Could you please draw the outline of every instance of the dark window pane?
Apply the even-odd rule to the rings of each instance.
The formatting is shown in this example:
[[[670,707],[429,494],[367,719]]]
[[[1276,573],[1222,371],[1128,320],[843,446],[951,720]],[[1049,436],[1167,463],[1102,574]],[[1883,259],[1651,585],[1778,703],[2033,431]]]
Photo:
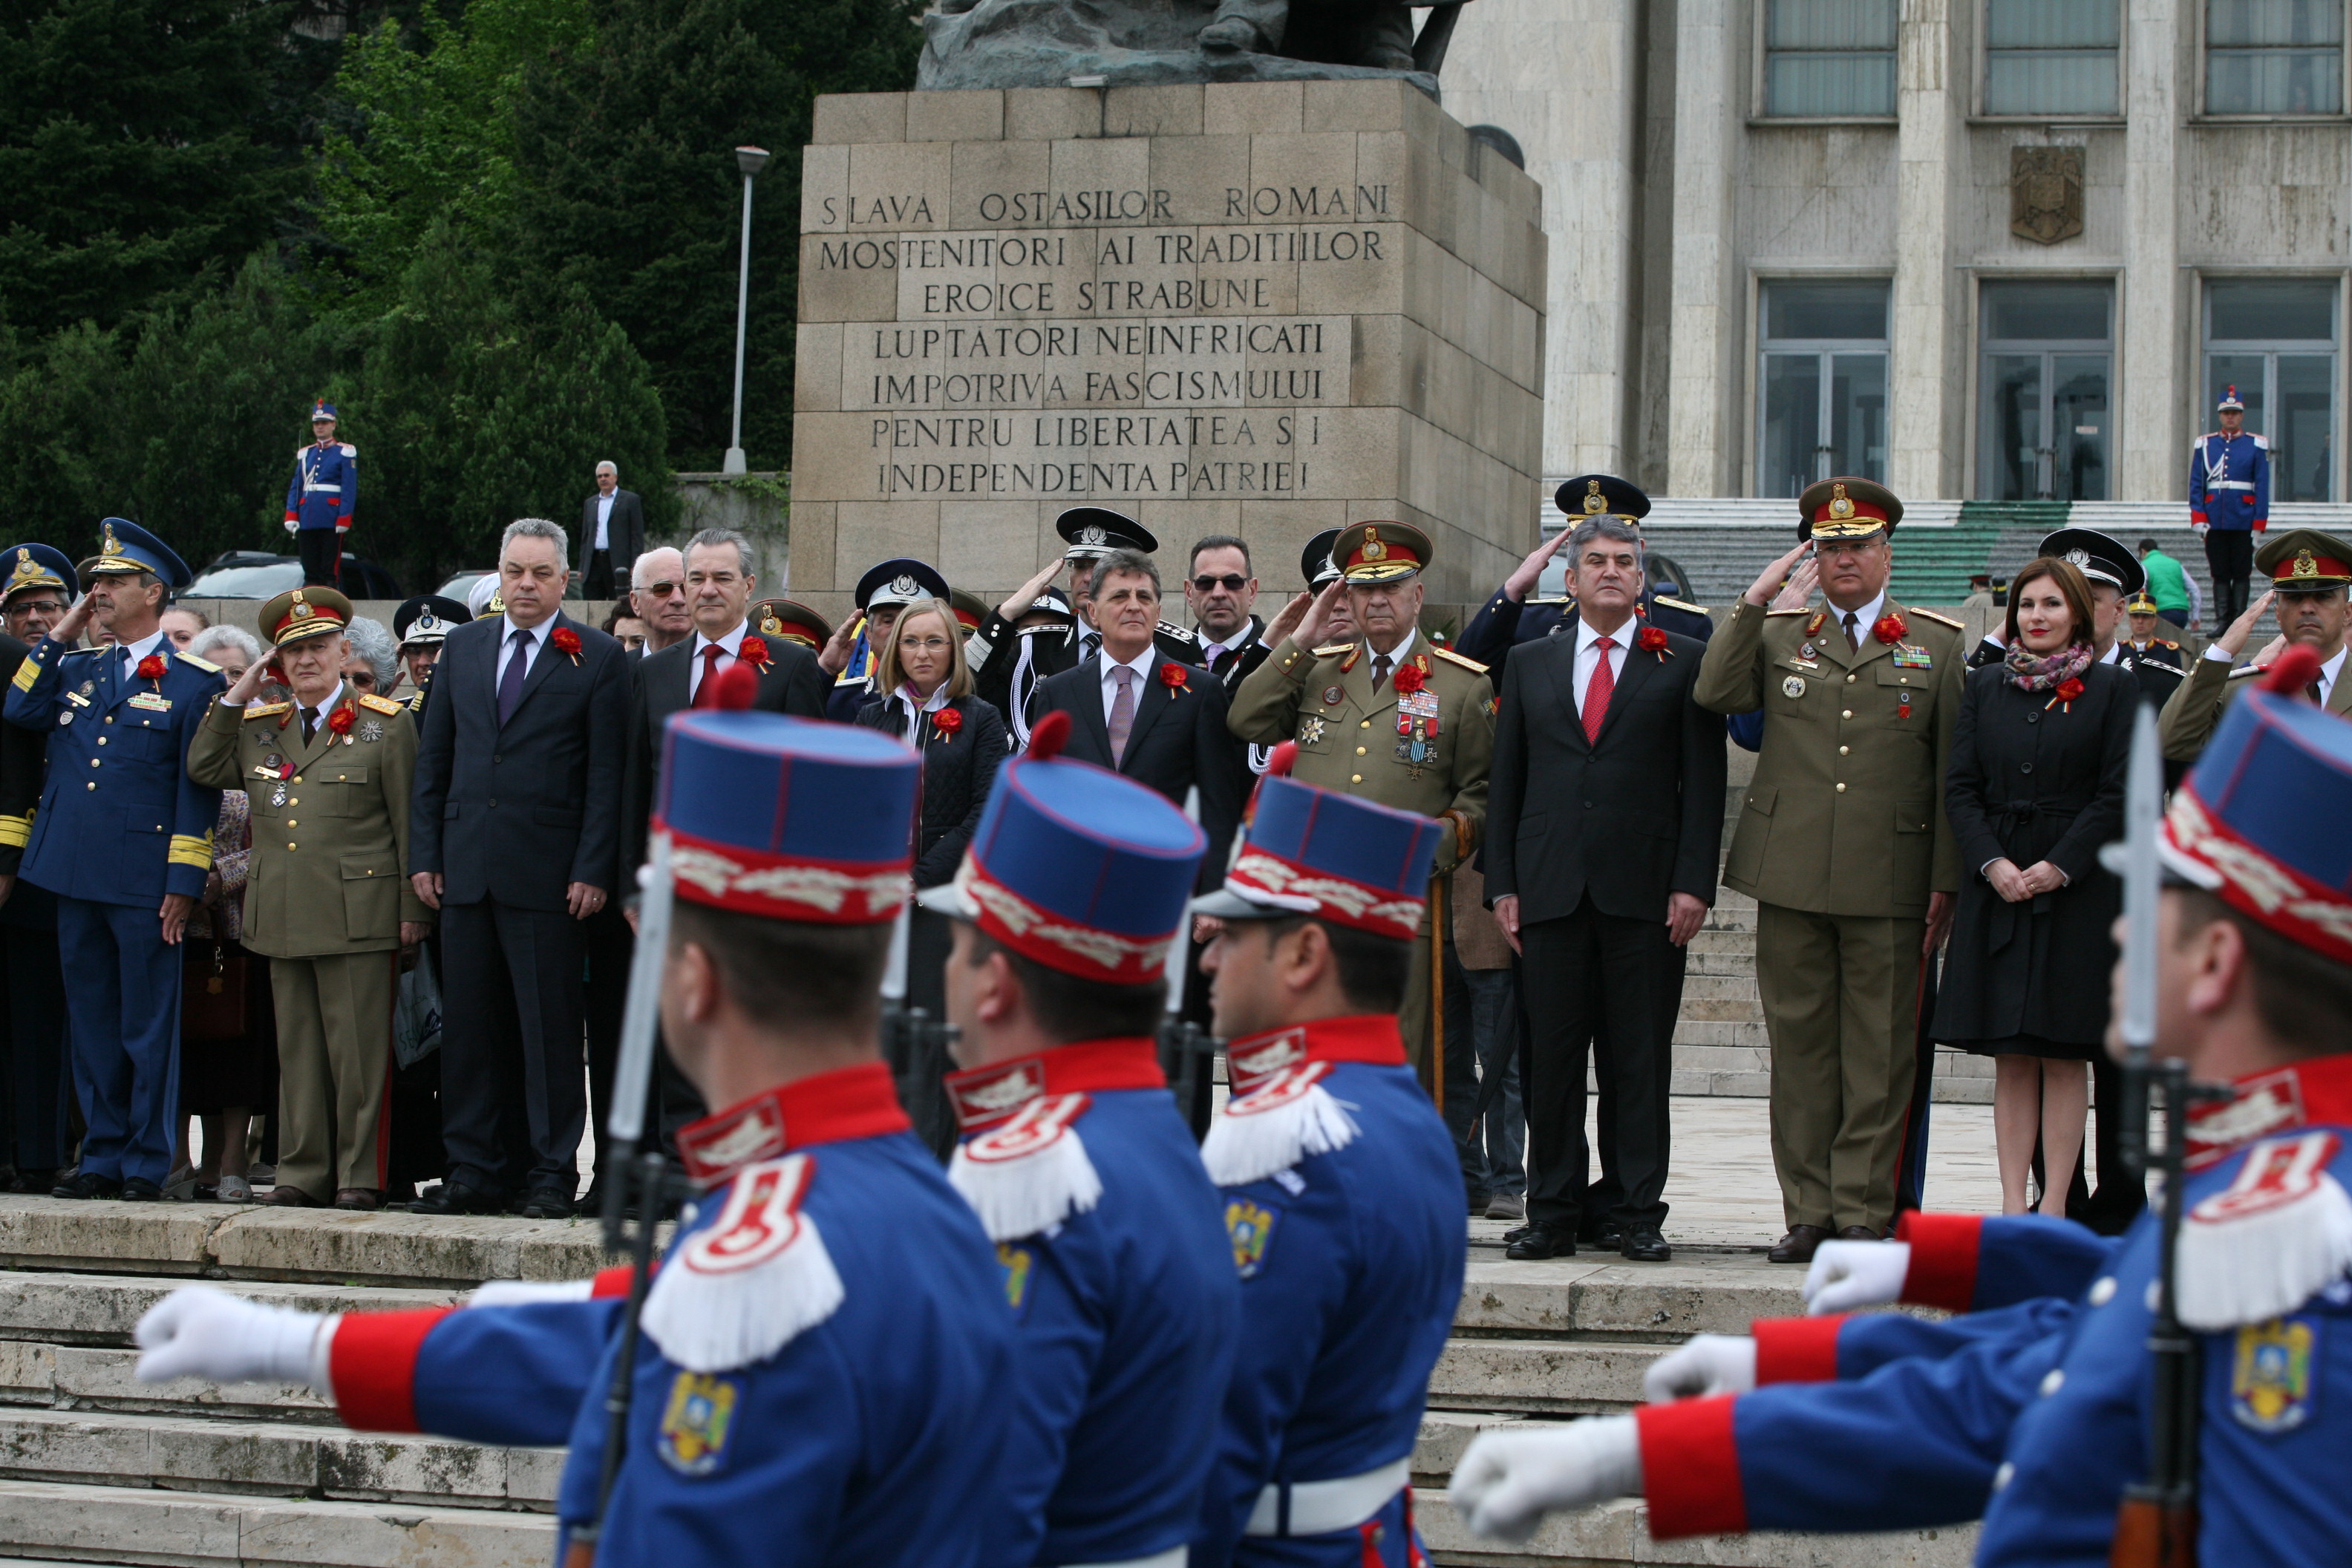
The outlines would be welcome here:
[[[1989,0],[1987,44],[1992,49],[2115,48],[2120,41],[2119,0]]]
[[[2272,437],[2273,500],[2292,501],[2321,501],[2332,500],[2334,356],[2282,354],[2277,357],[2278,416],[2275,427],[2265,432]]]
[[[1768,340],[1885,340],[1887,334],[1887,308],[1890,286],[1882,280],[1862,280],[1847,282],[1776,282],[1766,285],[1765,335]]]
[[[1884,353],[1847,353],[1832,356],[1832,472],[1885,481],[1887,443],[1887,359]]]
[[[2344,36],[2344,7],[2342,0],[2207,0],[2208,45],[2212,47],[2340,44]]]
[[[2010,342],[2053,341],[2104,342],[2108,339],[2111,286],[2104,282],[2001,282],[1986,284],[1982,289],[1983,336],[1988,341]]]
[[[1819,466],[1821,355],[1810,354],[1767,354],[1764,359],[1763,416],[1759,455],[1759,488],[1760,495],[1795,497],[1814,480]]]
[[[2330,279],[2214,279],[2206,284],[2210,308],[2210,337],[2221,341],[2333,341],[2338,285]]]
[[[1988,355],[1983,381],[1985,399],[1979,439],[1982,457],[1979,490],[1985,500],[2033,500],[2040,494],[2039,457],[2043,441],[2042,355]]]
[[[1769,50],[1894,50],[1897,37],[1897,0],[1769,0],[1766,43]]]
[[[2342,64],[2338,47],[2317,50],[2272,49],[2209,51],[2206,111],[2214,114],[2326,114],[2340,112],[2342,105]]]
[[[1773,54],[1768,58],[1766,113],[1782,117],[1893,115],[1895,111],[1895,58],[1892,53]]]
[[[2104,500],[2108,495],[2108,360],[2106,355],[2060,355],[2052,356],[2053,397],[2051,451],[2051,499],[2064,500]]]
[[[2117,112],[2117,72],[2116,52],[2109,50],[2003,50],[1988,52],[1985,110],[1993,115],[2056,113],[2112,114]]]

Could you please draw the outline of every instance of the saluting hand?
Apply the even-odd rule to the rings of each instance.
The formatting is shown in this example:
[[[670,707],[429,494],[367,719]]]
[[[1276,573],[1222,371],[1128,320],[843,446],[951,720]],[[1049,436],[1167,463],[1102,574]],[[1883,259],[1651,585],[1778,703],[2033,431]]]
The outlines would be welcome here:
[[[229,706],[237,707],[248,704],[257,694],[264,681],[274,677],[283,679],[278,673],[283,649],[274,647],[260,658],[252,662],[223,696],[223,701]]]
[[[845,617],[844,623],[835,630],[818,658],[820,667],[829,677],[837,677],[846,669],[854,652],[856,617]]]
[[[1801,610],[1809,603],[1818,584],[1819,566],[1817,558],[1810,556],[1799,563],[1789,576],[1787,584],[1772,600],[1769,607],[1777,611]]]
[[[1293,636],[1303,646],[1311,648],[1319,644],[1329,626],[1341,595],[1347,590],[1344,578],[1334,578],[1311,602]]]
[[[2275,590],[2267,591],[2258,598],[2214,640],[2215,646],[2220,647],[2235,661],[2242,652],[2255,626],[2270,609],[2275,598]]]
[[[1807,552],[1813,548],[1809,539],[1801,542],[1766,567],[1743,596],[1747,602],[1760,608],[1768,605]]]
[[[1006,623],[1015,623],[1034,606],[1035,602],[1066,563],[1058,558],[1051,562],[998,605],[997,613]]]
[[[92,617],[92,594],[86,592],[47,634],[52,640],[69,646],[77,642]]]
[[[1544,570],[1572,532],[1570,528],[1563,527],[1528,555],[1507,578],[1502,588],[1504,595],[1515,603],[1523,603],[1538,581]]]

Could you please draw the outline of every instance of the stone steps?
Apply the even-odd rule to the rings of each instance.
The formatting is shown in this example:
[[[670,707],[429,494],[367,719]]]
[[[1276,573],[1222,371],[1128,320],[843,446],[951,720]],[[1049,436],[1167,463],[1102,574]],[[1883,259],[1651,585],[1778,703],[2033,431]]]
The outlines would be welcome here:
[[[544,1515],[446,1507],[255,1496],[136,1486],[35,1480],[0,1480],[0,1552],[89,1563],[185,1565],[192,1568],[545,1568],[554,1552],[554,1522]]]

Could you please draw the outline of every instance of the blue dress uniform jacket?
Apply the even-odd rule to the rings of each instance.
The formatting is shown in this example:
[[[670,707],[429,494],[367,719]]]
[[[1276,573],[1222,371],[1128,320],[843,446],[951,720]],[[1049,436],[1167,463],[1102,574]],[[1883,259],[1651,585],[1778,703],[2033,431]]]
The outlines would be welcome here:
[[[1850,1384],[1763,1388],[1738,1400],[1698,1401],[1643,1413],[1642,1449],[1655,1534],[1740,1528],[1885,1530],[1984,1518],[1979,1564],[2105,1564],[2124,1487],[2147,1474],[2150,1384],[2146,1350],[2160,1235],[2153,1210],[2111,1244],[2058,1225],[1986,1220],[1970,1246],[1969,1227],[1953,1224],[1914,1239],[1913,1268],[1991,1300],[2080,1276],[2095,1249],[2101,1256],[2078,1300],[2060,1310],[2045,1299],[1986,1315],[2005,1321],[1954,1354],[1898,1359]],[[2198,1560],[2210,1563],[2341,1564],[2352,1548],[2352,1496],[2342,1484],[2347,1400],[2352,1400],[2352,1206],[2343,1184],[2352,1178],[2352,1058],[2333,1056],[2245,1081],[2226,1119],[2204,1123],[2231,1142],[2192,1144],[2179,1265],[2180,1310],[2201,1347]],[[1716,1478],[1711,1498],[1680,1480],[1696,1474]]]
[[[876,1064],[816,1076],[764,1094],[680,1132],[690,1171],[716,1184],[680,1228],[646,1300],[625,1458],[597,1552],[603,1568],[735,1568],[740,1564],[973,1565],[1005,1436],[1011,1323],[998,1265],[966,1205],[948,1187],[929,1152],[908,1133],[886,1068]],[[485,1441],[571,1442],[557,1512],[567,1531],[593,1515],[603,1461],[605,1393],[619,1346],[614,1304],[600,1300],[345,1316],[328,1352],[338,1408],[351,1425],[375,1429],[425,1429]],[[699,1151],[733,1152],[726,1164],[701,1164]]]
[[[1004,1568],[1045,1564],[1125,1563],[1182,1548],[1192,1537],[1212,1460],[1237,1334],[1239,1294],[1216,1192],[1165,1083],[1150,1039],[1088,1041],[951,1076],[947,1086],[968,1136],[949,1172],[992,1237],[1013,1322],[1013,1427],[997,1466],[998,1507],[987,1533],[983,1562]],[[1081,1194],[1099,1185],[1090,1207]]]
[[[161,679],[139,679],[112,649],[72,650],[45,637],[19,666],[4,710],[7,722],[48,734],[48,773],[20,868],[27,879],[59,895],[98,902],[153,908],[167,892],[201,897],[210,865],[221,793],[194,784],[184,767],[189,745],[210,701],[226,688],[216,666],[157,647],[165,667]]]
[[[2270,457],[2266,437],[2242,430],[2233,437],[2215,431],[2200,437],[2192,447],[2189,480],[2191,522],[2226,531],[2262,530],[2266,524],[2270,496]]]
[[[339,441],[309,444],[298,448],[286,501],[285,519],[304,530],[350,527],[355,509],[358,485],[355,446]]]
[[[1467,1247],[1456,1152],[1444,1123],[1405,1061],[1393,1016],[1329,1019],[1231,1044],[1234,1094],[1213,1128],[1202,1156],[1223,1191],[1233,1260],[1242,1279],[1242,1332],[1192,1563],[1398,1568],[1423,1560],[1411,1523],[1410,1462],[1432,1373],[1461,1299]]]

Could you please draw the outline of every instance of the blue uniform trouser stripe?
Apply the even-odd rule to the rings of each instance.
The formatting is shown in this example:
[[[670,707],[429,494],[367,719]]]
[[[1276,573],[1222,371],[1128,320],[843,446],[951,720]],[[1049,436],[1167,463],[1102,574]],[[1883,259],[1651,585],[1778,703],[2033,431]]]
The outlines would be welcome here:
[[[75,1089],[87,1129],[80,1170],[118,1179],[142,1177],[160,1184],[168,1174],[178,1093],[182,949],[163,942],[158,914],[152,905],[118,905],[61,896],[58,900],[58,938],[65,975]]]

